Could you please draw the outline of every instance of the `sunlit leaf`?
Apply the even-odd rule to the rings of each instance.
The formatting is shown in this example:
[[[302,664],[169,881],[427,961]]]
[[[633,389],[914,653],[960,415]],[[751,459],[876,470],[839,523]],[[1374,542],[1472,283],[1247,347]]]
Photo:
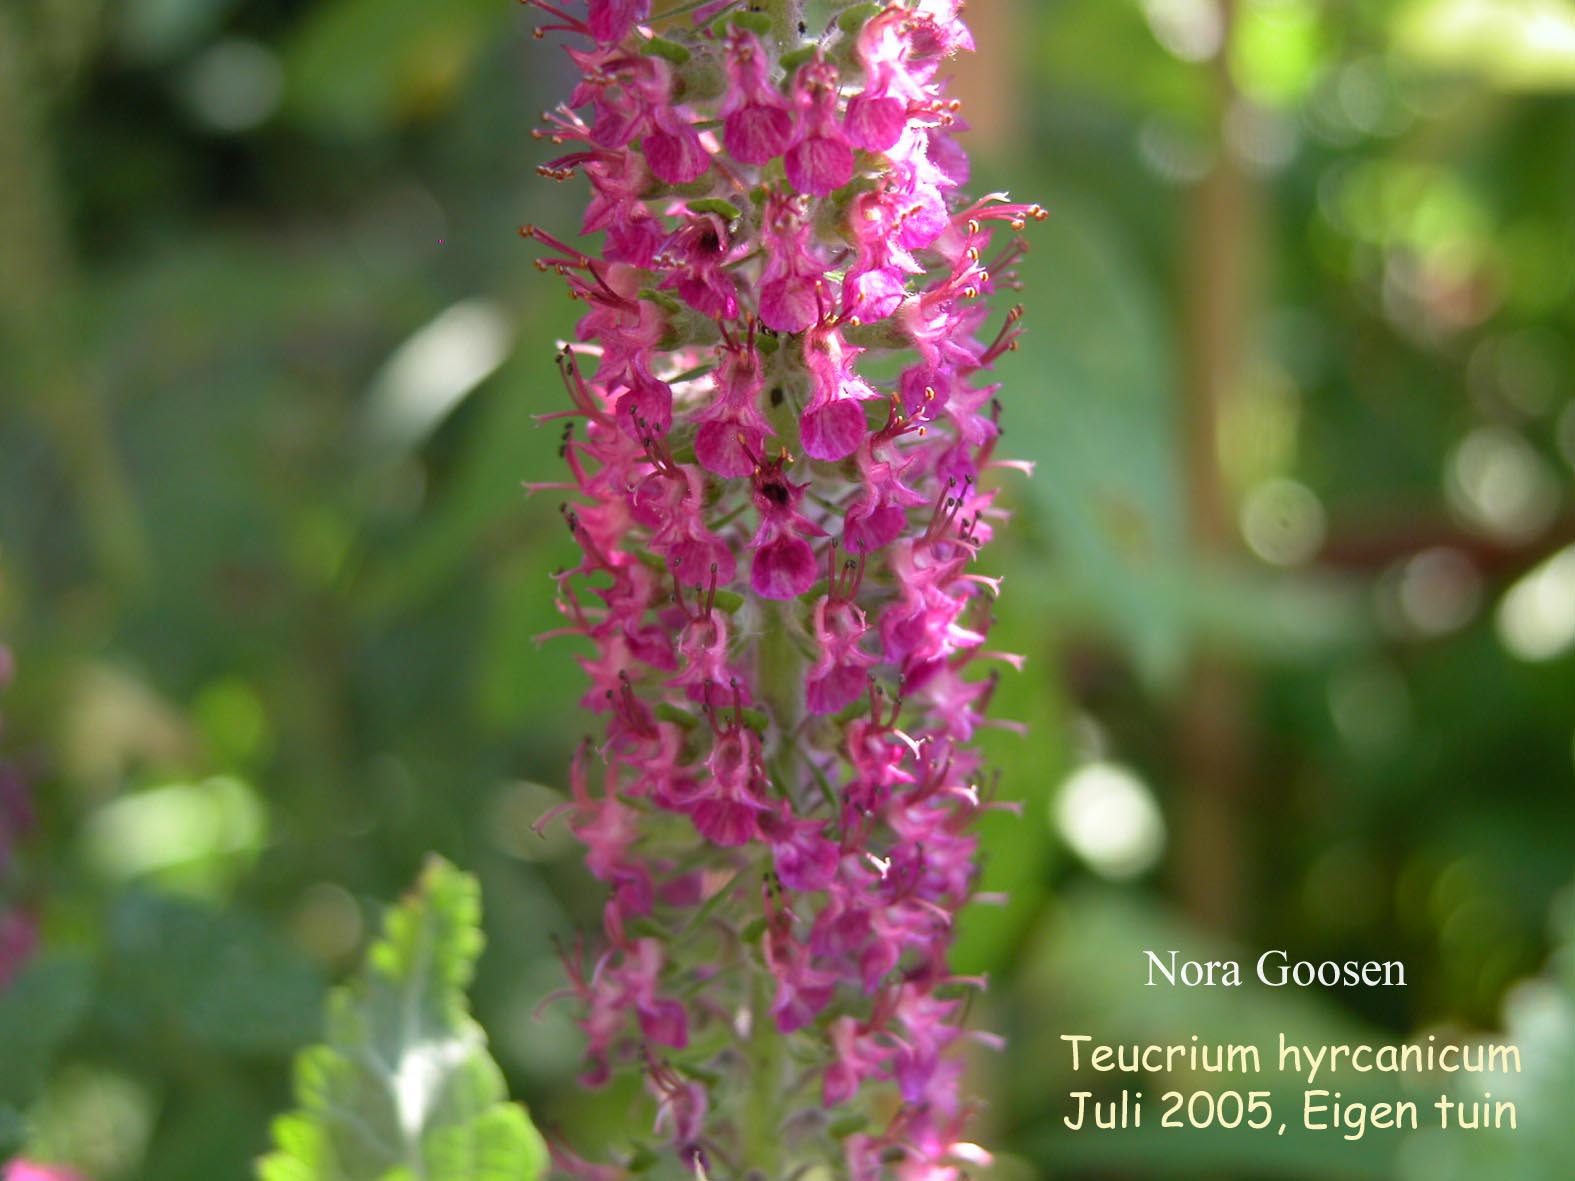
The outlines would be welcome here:
[[[487,1052],[485,1035],[467,1013],[465,994],[482,946],[479,887],[472,878],[434,857],[413,894],[388,914],[383,939],[372,947],[363,975],[329,997],[326,1042],[301,1053],[295,1070],[299,1109],[275,1122],[276,1151],[259,1164],[261,1181],[531,1181],[546,1169],[546,1147],[522,1108],[508,1103],[501,1073]]]
[[[1545,89],[1566,90],[1575,88],[1575,7],[1566,0],[1417,0],[1402,9],[1395,22],[1396,45],[1416,62],[1438,70],[1470,72],[1506,89]]]
[[[1317,80],[1324,61],[1320,37],[1320,7],[1311,0],[1260,0],[1242,7],[1232,51],[1232,69],[1243,90],[1255,99],[1266,104],[1287,105],[1303,98]]]

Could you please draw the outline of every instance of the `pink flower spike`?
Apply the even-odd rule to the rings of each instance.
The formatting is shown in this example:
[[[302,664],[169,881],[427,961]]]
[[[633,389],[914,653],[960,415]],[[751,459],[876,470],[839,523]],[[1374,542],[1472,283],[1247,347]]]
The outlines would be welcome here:
[[[989,480],[1015,462],[1002,454],[994,363],[1018,343],[1022,309],[992,314],[991,295],[1016,286],[1017,232],[1044,213],[996,194],[965,200],[968,159],[953,137],[962,124],[943,83],[947,56],[971,44],[957,0],[902,0],[850,22],[794,32],[788,3],[679,5],[651,41],[647,0],[533,0],[566,38],[578,82],[541,134],[558,146],[542,172],[588,185],[582,244],[536,226],[523,230],[582,307],[574,344],[561,350],[564,479],[530,481],[556,493],[579,558],[556,576],[560,610],[586,680],[582,703],[603,728],[575,757],[564,815],[603,897],[597,951],[564,960],[591,1087],[638,1074],[651,1127],[668,1142],[666,1171],[687,1176],[751,1169],[776,1177],[825,1173],[858,1181],[957,1181],[988,1155],[971,1140],[961,1058],[974,1033],[949,958],[958,913],[977,898],[976,818],[999,807],[974,740],[999,678],[1015,665],[986,639],[1000,582],[980,557],[1005,519]],[[570,1176],[610,1181],[628,1169],[587,1162],[564,1148],[553,1159]],[[858,1113],[869,1125],[838,1142],[824,1133],[833,1120]]]

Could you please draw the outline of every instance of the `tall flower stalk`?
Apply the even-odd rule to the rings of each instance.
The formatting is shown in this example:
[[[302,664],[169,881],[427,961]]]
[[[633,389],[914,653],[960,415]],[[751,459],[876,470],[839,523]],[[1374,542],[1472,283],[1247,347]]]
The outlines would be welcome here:
[[[956,915],[973,896],[982,764],[972,744],[1005,656],[985,649],[996,584],[974,562],[1002,519],[990,481],[999,433],[998,388],[982,376],[1019,335],[1020,308],[991,330],[990,295],[1011,284],[1020,241],[991,242],[1044,213],[996,195],[967,199],[968,161],[952,136],[961,123],[937,73],[955,52],[973,48],[957,0],[822,4],[813,24],[796,3],[684,3],[653,19],[648,0],[531,1],[564,34],[580,83],[538,135],[566,149],[541,172],[590,182],[582,232],[603,234],[596,253],[525,226],[585,313],[557,360],[568,395],[562,451],[571,480],[531,487],[568,493],[562,510],[582,557],[557,577],[567,632],[590,640],[584,706],[606,718],[605,734],[575,757],[568,821],[609,893],[597,948],[568,957],[594,1086],[625,1069],[643,1074],[658,1131],[686,1176],[796,1178],[821,1165],[854,1180],[947,1181],[989,1157],[969,1139],[962,1056],[966,1010],[981,981],[957,977],[947,960]],[[610,1179],[648,1161],[591,1164],[560,1149],[565,1170]]]

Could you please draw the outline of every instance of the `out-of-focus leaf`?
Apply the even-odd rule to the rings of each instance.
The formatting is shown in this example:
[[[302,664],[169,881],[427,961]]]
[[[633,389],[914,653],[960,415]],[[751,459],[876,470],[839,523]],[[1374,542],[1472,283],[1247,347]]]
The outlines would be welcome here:
[[[979,735],[988,773],[1000,773],[999,797],[1018,807],[985,814],[979,824],[980,893],[999,896],[997,902],[969,906],[960,919],[952,963],[963,975],[1010,970],[1016,949],[1044,906],[1056,866],[1056,848],[1046,817],[1049,800],[1070,757],[1068,707],[1059,679],[1053,675],[1060,639],[1044,629],[1045,604],[1035,579],[1008,576],[995,609],[994,644],[1027,657],[1024,671],[1004,670],[991,702],[992,715],[1025,730],[992,729]],[[1022,570],[1021,556],[1014,565],[1011,553],[991,554],[992,573],[998,556],[1004,569]]]
[[[42,1098],[29,1112],[27,1152],[40,1161],[58,1162],[68,1167],[71,1178],[127,1178],[142,1159],[158,1114],[158,1102],[149,1087],[122,1070],[74,1061],[53,1074]]]
[[[26,1126],[23,1118],[15,1109],[0,1104],[0,1159],[8,1159],[21,1148],[26,1132]]]
[[[383,939],[372,948],[362,977],[329,997],[326,1043],[305,1051],[296,1062],[296,1089],[301,1108],[275,1122],[276,1151],[259,1164],[261,1181],[534,1181],[546,1170],[546,1147],[522,1107],[507,1103],[502,1075],[487,1052],[485,1035],[468,1014],[465,995],[482,947],[479,888],[474,879],[435,857],[430,861],[414,893],[388,915]]]
[[[126,56],[142,64],[161,64],[189,51],[217,29],[236,0],[122,0],[110,7],[116,18],[119,46]]]
[[[287,51],[288,102],[300,117],[340,134],[366,135],[443,106],[462,82],[476,56],[511,13],[511,8],[486,0],[449,0],[436,20],[432,6],[419,0],[341,0],[316,6]]]
[[[21,1109],[35,1098],[60,1045],[70,1036],[85,1013],[93,991],[93,975],[90,965],[78,958],[50,956],[34,960],[0,994],[0,1140],[16,1130],[2,1117],[7,1104]]]
[[[1074,93],[1092,92],[1119,109],[1147,111],[1158,109],[1187,121],[1199,120],[1207,107],[1207,90],[1199,73],[1160,44],[1141,4],[1112,5],[1099,0],[1064,0],[1052,5],[1021,5],[1013,20],[1027,19],[1030,13],[1038,20],[1034,59],[1035,72]]]
[[[386,465],[406,458],[421,446],[469,393],[488,378],[507,358],[515,335],[503,307],[490,299],[472,298],[451,306],[416,331],[396,349],[374,379],[364,407],[363,446],[375,460]]]
[[[1255,100],[1271,105],[1288,105],[1303,99],[1316,81],[1326,60],[1321,40],[1321,9],[1313,0],[1280,0],[1276,2],[1246,4],[1240,11],[1232,51],[1232,71],[1244,91]]]
[[[1357,640],[1365,630],[1365,605],[1358,589],[1329,579],[1315,580],[1227,567],[1197,570],[1182,578],[1175,590],[1191,631],[1221,648],[1240,652],[1267,663],[1324,656]]]
[[[1053,194],[1045,200],[1052,217],[1028,231],[1034,250],[1022,266],[1034,302],[1022,348],[1001,361],[1006,454],[1036,462],[1028,492],[1053,549],[1056,568],[1042,574],[1058,610],[1103,627],[1126,645],[1149,680],[1162,685],[1174,680],[1191,645],[1202,639],[1273,659],[1326,651],[1353,638],[1359,616],[1342,588],[1200,566],[1189,545],[1170,342],[1163,328],[1156,283],[1097,214],[1072,197]]]
[[[1052,195],[1044,200],[1052,218],[1032,228],[1033,252],[1022,265],[1026,285],[1036,294],[1023,347],[1000,367],[1011,396],[1005,399],[1003,452],[1036,461],[1032,486],[1066,577],[1091,594],[1105,621],[1130,647],[1146,672],[1160,680],[1179,669],[1186,641],[1180,606],[1164,585],[1175,578],[1185,555],[1185,526],[1172,380],[1166,370],[1168,350],[1154,283],[1100,217],[1070,196]]]
[[[1494,0],[1415,0],[1395,17],[1394,33],[1397,46],[1416,62],[1442,71],[1469,72],[1505,89],[1575,89],[1575,5],[1565,0],[1519,0],[1515,4]]]
[[[563,479],[568,472],[557,452],[561,433],[541,427],[534,415],[557,409],[556,375],[549,367],[548,342],[528,331],[513,359],[492,380],[488,388],[469,400],[469,412],[476,415],[476,425],[466,436],[463,459],[449,488],[423,515],[406,544],[367,571],[357,606],[368,620],[376,622],[413,607],[458,573],[490,536],[517,535],[533,541],[532,553],[550,554],[547,537],[559,554],[536,559],[544,574],[569,557],[570,550],[557,508],[563,494],[524,495],[522,481],[549,483]],[[534,306],[519,313],[533,327],[545,321]],[[548,613],[538,631],[556,624],[556,614]],[[545,692],[557,692],[537,678],[535,684]]]
[[[294,1050],[311,1036],[323,986],[313,965],[251,917],[233,909],[221,913],[203,906],[149,893],[127,895],[111,920],[110,933],[115,1009],[113,1015],[136,1029],[176,1029],[198,1044],[239,1053],[280,1053]]]
[[[151,1178],[200,1178],[243,1177],[266,1144],[270,1106],[246,1087],[231,1085],[226,1080],[213,1080],[213,1084],[205,1087],[186,1102],[165,1110],[142,1163],[142,1175]]]
[[[1343,1015],[1331,995],[1300,989],[1271,989],[1252,978],[1254,956],[1243,948],[1108,891],[1086,891],[1067,898],[1034,950],[1017,984],[1037,1012],[1053,1012],[1056,1017],[1025,1029],[1013,1060],[1033,1064],[1030,1077],[1015,1082],[1043,1107],[1045,1094],[1063,1097],[1050,1105],[1055,1116],[1028,1140],[1037,1158],[1060,1169],[1085,1168],[1157,1178],[1197,1178],[1239,1173],[1259,1178],[1389,1178],[1400,1139],[1391,1132],[1371,1132],[1359,1141],[1346,1141],[1338,1131],[1308,1132],[1301,1125],[1304,1078],[1277,1070],[1279,1039],[1305,1046],[1385,1044],[1385,1034]],[[1202,1045],[1233,1044],[1256,1046],[1260,1052],[1261,1074],[1187,1072],[1183,1061],[1175,1072],[1156,1077],[1122,1076],[1070,1069],[1070,1050],[1062,1035],[1088,1035],[1101,1044],[1186,1046],[1194,1033]],[[1165,1090],[1271,1090],[1275,1125],[1283,1120],[1287,1130],[1163,1129],[1152,1115],[1159,1094]],[[1104,1100],[1109,1089],[1129,1084],[1146,1095],[1144,1125],[1110,1133],[1069,1131],[1061,1122],[1071,1090],[1093,1090]],[[1163,956],[1174,947],[1183,959],[1241,961],[1244,981],[1241,987],[1147,987],[1142,948]],[[1347,1068],[1321,1074],[1313,1086],[1339,1091],[1347,1101],[1421,1100],[1425,1094],[1416,1078],[1354,1072]]]
[[[1494,1100],[1514,1103],[1517,1126],[1429,1132],[1404,1159],[1406,1181],[1473,1181],[1490,1176],[1496,1181],[1561,1181],[1569,1175],[1571,1161],[1575,1159],[1575,1126],[1570,1119],[1570,1097],[1575,1094],[1575,890],[1567,890],[1554,907],[1554,927],[1558,946],[1547,974],[1517,987],[1505,1005],[1505,1032],[1491,1040],[1518,1047],[1522,1055],[1521,1073],[1493,1075],[1489,1086],[1480,1075],[1468,1077],[1453,1090],[1456,1100],[1481,1103],[1484,1091],[1491,1091]]]
[[[202,782],[173,784],[146,791],[122,795],[92,815],[84,829],[84,858],[111,881],[124,882],[146,877],[159,879],[171,889],[216,898],[257,857],[266,834],[267,816],[255,790],[236,777],[216,776]]]

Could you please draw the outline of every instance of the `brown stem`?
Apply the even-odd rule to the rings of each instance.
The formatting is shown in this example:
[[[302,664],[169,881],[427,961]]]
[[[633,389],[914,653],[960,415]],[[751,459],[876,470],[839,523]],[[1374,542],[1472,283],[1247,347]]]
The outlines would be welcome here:
[[[1234,0],[1222,3],[1225,33],[1213,70],[1217,147],[1214,167],[1198,188],[1192,213],[1190,254],[1184,284],[1186,327],[1183,361],[1185,453],[1190,524],[1195,551],[1204,562],[1228,555],[1235,545],[1233,515],[1219,454],[1220,425],[1227,400],[1236,392],[1243,365],[1255,246],[1256,185],[1228,141],[1228,119],[1241,100],[1229,74],[1228,58],[1235,13]],[[1245,730],[1246,692],[1241,670],[1206,652],[1196,659],[1178,722],[1178,756],[1184,787],[1179,803],[1175,867],[1178,891],[1185,909],[1204,925],[1226,930],[1240,927],[1248,873],[1243,819],[1249,807],[1248,746]]]
[[[98,564],[107,577],[123,586],[140,586],[149,570],[144,535],[96,382],[82,361],[69,314],[76,295],[70,247],[44,132],[45,119],[39,99],[41,80],[34,76],[41,58],[12,5],[0,5],[0,257],[6,260],[6,280],[0,284],[0,335],[19,387],[18,402],[34,417],[61,455],[74,489]]]

